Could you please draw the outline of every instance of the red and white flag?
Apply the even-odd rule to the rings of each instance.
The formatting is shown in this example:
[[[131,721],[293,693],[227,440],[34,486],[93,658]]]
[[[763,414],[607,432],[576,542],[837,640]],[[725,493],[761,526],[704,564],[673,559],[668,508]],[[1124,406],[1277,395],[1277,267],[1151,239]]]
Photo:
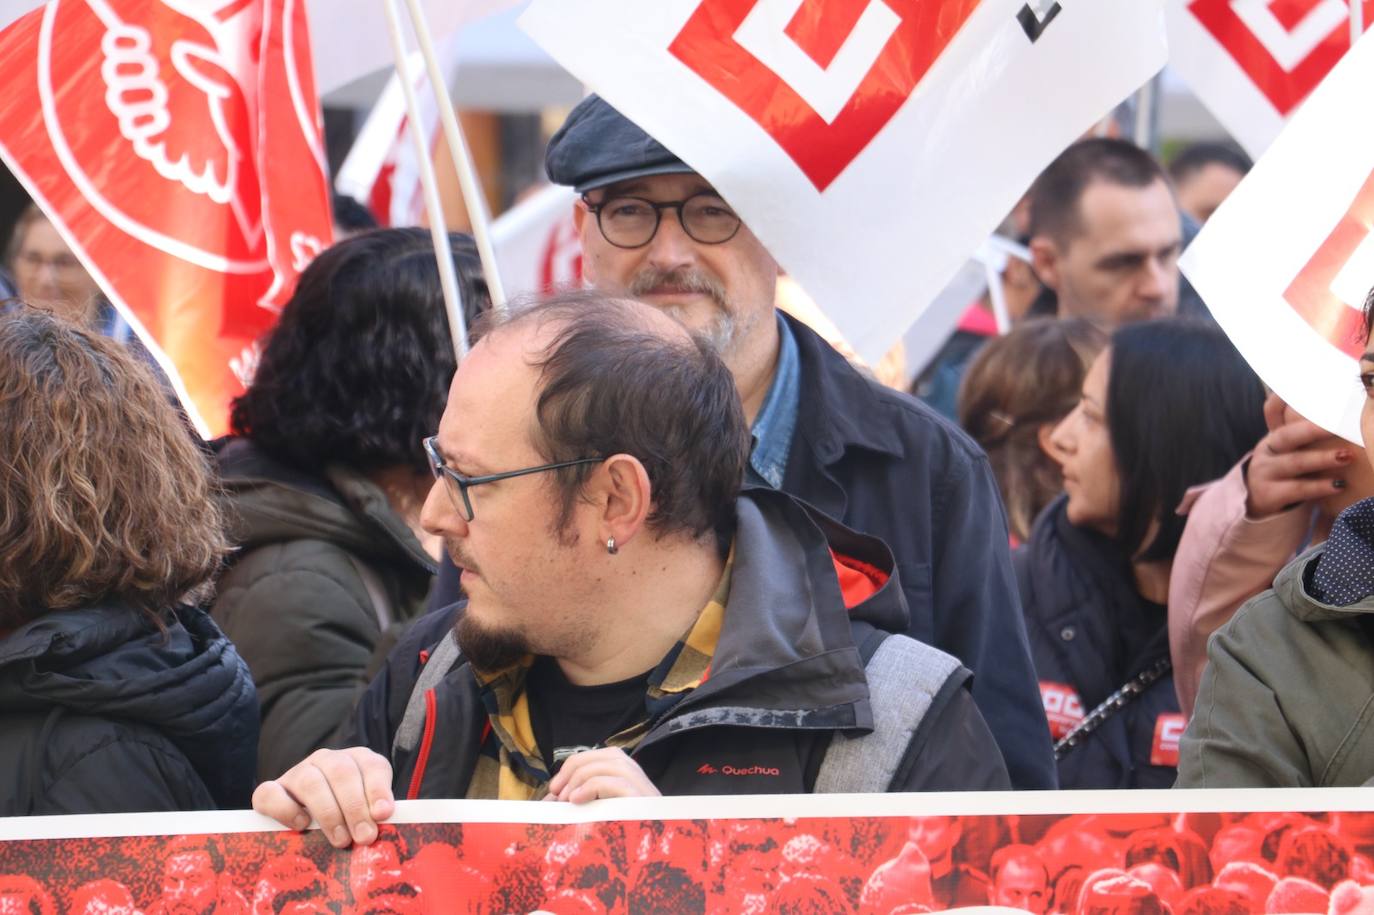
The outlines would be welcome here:
[[[575,195],[569,187],[549,186],[539,190],[493,221],[491,234],[493,247],[507,293],[512,296],[543,293],[556,288],[579,285],[582,277],[582,260],[579,236],[572,217]]]
[[[1172,66],[1235,139],[1256,159],[1263,154],[1292,114],[1350,48],[1351,0],[1169,0],[1168,24]],[[1374,0],[1362,0],[1364,27],[1374,24]]]
[[[520,24],[562,65],[712,182],[784,266],[816,300],[866,361],[877,361],[995,229],[1045,164],[1118,102],[1160,69],[1166,59],[1162,0],[1105,0],[1062,4],[1044,0],[758,0],[534,0]]]
[[[226,432],[229,401],[244,389],[256,360],[258,340],[274,323],[301,270],[333,239],[319,115],[304,9],[293,0],[52,0],[0,33],[0,155],[65,238],[83,264],[161,363],[202,435]]]
[[[1207,223],[1181,259],[1181,267],[1210,310],[1261,378],[1302,416],[1353,442],[1361,441],[1359,419],[1365,396],[1358,379],[1358,357],[1366,350],[1360,309],[1374,284],[1374,119],[1367,117],[1370,86],[1374,85],[1374,37],[1366,35],[1311,95],[1259,162]]]

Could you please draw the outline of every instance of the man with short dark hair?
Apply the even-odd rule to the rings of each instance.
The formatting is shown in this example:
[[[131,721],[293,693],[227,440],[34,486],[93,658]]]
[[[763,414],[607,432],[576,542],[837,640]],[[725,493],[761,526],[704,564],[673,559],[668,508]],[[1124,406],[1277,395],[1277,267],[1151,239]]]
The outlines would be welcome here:
[[[1126,322],[1174,315],[1179,306],[1179,257],[1182,241],[1182,224],[1168,179],[1153,156],[1128,142],[1114,139],[1089,139],[1072,145],[1044,170],[1030,189],[1029,224],[1032,267],[1057,302],[1057,314],[1066,317],[1088,317],[1109,329]]]
[[[774,309],[779,268],[772,255],[706,179],[596,95],[578,104],[549,145],[545,164],[553,182],[572,186],[581,195],[575,206],[586,278],[598,289],[643,300],[707,337],[732,372],[754,440],[746,469],[748,483],[793,495],[858,531],[883,539],[896,557],[910,614],[909,635],[955,656],[974,672],[973,692],[1018,788],[1052,788],[1057,784],[1050,744],[1010,565],[1004,511],[985,456],[965,434],[917,401],[868,380],[809,328]],[[454,577],[441,572],[436,602],[455,601],[460,594]]]
[[[1225,199],[1248,173],[1252,165],[1250,158],[1237,148],[1228,144],[1203,142],[1192,144],[1178,153],[1169,164],[1169,174],[1173,182],[1180,208],[1200,223],[1205,223]]]
[[[358,704],[350,750],[321,750],[255,792],[254,807],[298,829],[315,817],[335,845],[372,842],[395,797],[589,800],[613,796],[1006,788],[1008,775],[967,688],[968,674],[952,657],[904,636],[908,621],[891,552],[879,541],[848,530],[779,492],[741,489],[749,435],[731,373],[707,340],[643,303],[573,292],[516,313],[485,334],[458,368],[437,436],[425,441],[436,477],[421,518],[461,568],[467,603],[417,621]]]

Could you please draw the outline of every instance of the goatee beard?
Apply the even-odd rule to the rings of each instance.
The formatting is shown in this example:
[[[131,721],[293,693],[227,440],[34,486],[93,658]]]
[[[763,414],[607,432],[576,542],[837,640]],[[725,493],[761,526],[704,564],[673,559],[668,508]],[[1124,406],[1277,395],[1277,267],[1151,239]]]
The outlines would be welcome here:
[[[485,626],[464,611],[456,624],[455,631],[457,642],[464,658],[477,670],[485,672],[495,672],[511,666],[533,652],[526,638],[515,631],[498,629]]]

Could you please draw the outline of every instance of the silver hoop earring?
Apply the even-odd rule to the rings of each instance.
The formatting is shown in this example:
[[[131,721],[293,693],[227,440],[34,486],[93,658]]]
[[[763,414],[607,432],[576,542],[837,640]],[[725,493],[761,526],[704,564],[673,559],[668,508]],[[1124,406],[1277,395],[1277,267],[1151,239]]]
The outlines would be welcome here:
[[[606,549],[609,555],[616,555],[618,552],[618,547],[613,536],[606,541]]]

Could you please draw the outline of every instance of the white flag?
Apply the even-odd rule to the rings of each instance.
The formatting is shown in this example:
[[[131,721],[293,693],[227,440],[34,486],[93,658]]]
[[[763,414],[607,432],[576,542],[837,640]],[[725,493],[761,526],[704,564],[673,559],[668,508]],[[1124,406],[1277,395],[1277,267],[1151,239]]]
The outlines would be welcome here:
[[[1287,4],[1254,0],[1168,0],[1168,26],[1171,68],[1184,78],[1203,103],[1252,157],[1258,158],[1280,132],[1290,116],[1350,48],[1350,0],[1315,0]],[[1368,29],[1374,16],[1374,0],[1363,0],[1363,22]]]
[[[579,238],[572,216],[574,193],[569,187],[548,186],[539,190],[492,222],[492,243],[507,293],[512,296],[540,293],[559,287],[579,285],[581,280],[581,252]]]
[[[411,132],[418,129],[428,150],[434,151],[440,138],[439,112],[435,93],[431,90],[422,56],[413,51],[406,62],[420,110],[419,125],[412,123],[406,110],[403,87],[397,73],[393,73],[359,132],[335,179],[335,188],[340,193],[354,198],[368,207],[383,226],[415,226],[425,224],[426,214],[420,178],[420,166]],[[456,62],[458,41],[452,36],[437,49],[443,72],[452,74]]]
[[[1265,382],[1304,417],[1353,442],[1360,442],[1359,416],[1365,397],[1357,380],[1359,355],[1365,350],[1360,310],[1374,280],[1374,120],[1368,117],[1370,85],[1374,85],[1374,37],[1365,36],[1308,99],[1251,172],[1210,219],[1182,258],[1182,269],[1235,344]]]
[[[1119,101],[1161,68],[1166,58],[1162,0],[1093,0],[1087,3],[1011,0],[809,0],[534,0],[520,23],[553,58],[713,183],[868,361],[880,358],[997,226],[1045,164]]]

